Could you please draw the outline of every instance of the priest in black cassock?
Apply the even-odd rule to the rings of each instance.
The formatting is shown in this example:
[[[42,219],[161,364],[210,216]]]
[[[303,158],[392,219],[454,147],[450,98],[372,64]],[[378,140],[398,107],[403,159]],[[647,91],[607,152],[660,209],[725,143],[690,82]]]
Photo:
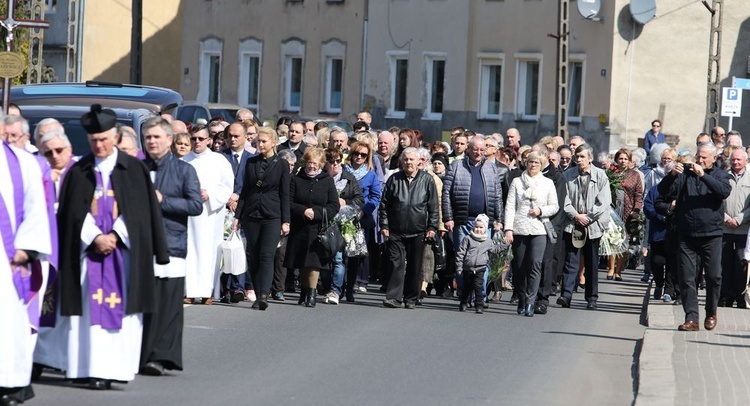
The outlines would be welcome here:
[[[80,120],[87,133],[91,152],[70,168],[62,186],[58,216],[60,253],[61,323],[68,323],[67,342],[62,350],[67,350],[66,377],[94,389],[110,389],[112,382],[126,382],[133,379],[139,368],[144,313],[152,313],[156,308],[154,262],[165,265],[169,262],[160,207],[147,167],[138,159],[121,152],[115,147],[117,138],[115,113],[96,104]]]
[[[170,260],[170,264],[154,266],[157,294],[157,310],[153,313],[144,315],[144,331],[141,355],[141,374],[157,376],[163,375],[165,370],[182,370],[183,298],[185,290],[186,261],[188,238],[188,217],[201,214],[203,207],[199,179],[193,166],[179,159],[171,153],[173,134],[171,126],[168,122],[160,117],[154,117],[143,123],[141,131],[148,156],[145,162],[149,168],[163,216],[164,229],[170,231],[166,236]]]

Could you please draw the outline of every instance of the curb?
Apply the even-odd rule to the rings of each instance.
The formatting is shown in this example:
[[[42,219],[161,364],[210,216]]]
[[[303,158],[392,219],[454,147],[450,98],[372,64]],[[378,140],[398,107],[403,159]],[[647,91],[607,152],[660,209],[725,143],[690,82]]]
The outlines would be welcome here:
[[[674,344],[676,323],[674,312],[674,306],[670,303],[655,302],[651,304],[650,299],[653,281],[646,291],[646,296],[644,300],[646,329],[643,336],[638,368],[638,390],[634,404],[638,406],[667,405],[674,405],[676,397],[676,380],[673,361]]]

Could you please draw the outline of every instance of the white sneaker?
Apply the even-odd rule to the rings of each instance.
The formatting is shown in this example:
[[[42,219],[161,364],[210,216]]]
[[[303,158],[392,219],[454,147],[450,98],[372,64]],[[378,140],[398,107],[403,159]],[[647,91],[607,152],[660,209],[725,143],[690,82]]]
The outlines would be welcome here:
[[[325,298],[325,302],[329,304],[338,305],[339,303],[339,295],[334,292],[331,292],[327,294]]]
[[[357,291],[360,293],[367,293],[367,290],[365,286],[358,286]]]
[[[256,294],[255,294],[254,290],[248,290],[247,289],[246,294],[247,301],[254,302],[257,300]]]

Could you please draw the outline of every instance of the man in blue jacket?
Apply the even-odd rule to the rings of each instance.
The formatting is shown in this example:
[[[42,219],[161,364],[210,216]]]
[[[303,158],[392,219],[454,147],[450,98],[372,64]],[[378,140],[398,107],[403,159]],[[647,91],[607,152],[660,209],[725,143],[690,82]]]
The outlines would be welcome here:
[[[649,153],[653,145],[661,143],[666,143],[665,135],[661,131],[661,122],[658,120],[653,120],[651,124],[652,128],[645,133],[644,140],[644,149]]]
[[[731,189],[727,172],[714,167],[716,156],[716,147],[710,143],[698,145],[695,164],[677,164],[658,186],[658,192],[663,195],[671,194],[677,197],[674,212],[678,230],[678,240],[679,282],[686,321],[678,327],[679,331],[699,331],[699,316],[696,279],[699,264],[703,264],[706,287],[706,317],[703,326],[708,330],[713,330],[717,323],[717,308],[720,294],[722,237],[724,229],[724,200],[730,195]]]
[[[144,315],[143,341],[141,349],[140,374],[162,376],[165,369],[182,370],[183,297],[185,289],[185,284],[187,245],[187,228],[188,216],[200,215],[203,209],[199,181],[195,169],[189,164],[180,160],[171,153],[173,134],[170,124],[160,117],[153,117],[142,124],[142,131],[148,156],[145,162],[149,168],[156,193],[163,215],[167,247],[171,259],[168,265],[154,265],[154,274],[156,278],[156,312]]]

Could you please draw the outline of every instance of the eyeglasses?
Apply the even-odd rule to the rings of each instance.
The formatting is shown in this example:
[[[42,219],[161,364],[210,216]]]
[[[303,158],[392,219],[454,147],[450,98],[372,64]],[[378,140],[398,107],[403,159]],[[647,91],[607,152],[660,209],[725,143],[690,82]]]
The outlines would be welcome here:
[[[192,137],[190,138],[192,142],[203,142],[210,138],[208,137]]]
[[[662,127],[658,124],[654,124],[654,125],[651,126],[653,127]]]
[[[62,148],[57,148],[51,149],[45,152],[44,151],[44,156],[48,158],[52,157],[54,155],[59,155],[68,147],[60,147]]]
[[[341,164],[342,160],[341,159],[337,159],[335,160],[328,160],[327,163],[333,165]]]
[[[560,161],[569,161],[572,159],[569,157],[560,157]]]
[[[369,153],[359,152],[353,152],[350,154],[354,157],[357,157],[364,158],[368,157]]]

